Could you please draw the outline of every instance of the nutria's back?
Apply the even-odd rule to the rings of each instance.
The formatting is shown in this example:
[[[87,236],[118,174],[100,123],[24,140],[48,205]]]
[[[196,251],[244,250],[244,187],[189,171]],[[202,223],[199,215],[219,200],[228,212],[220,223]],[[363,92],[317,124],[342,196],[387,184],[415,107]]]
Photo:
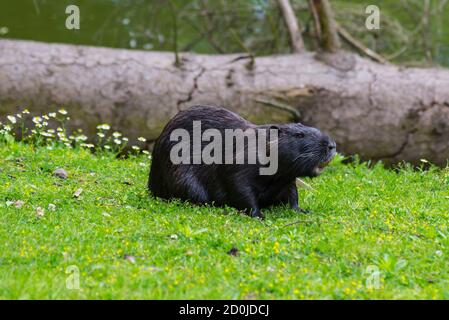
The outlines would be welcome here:
[[[177,142],[175,141],[170,141],[170,134],[176,129],[184,129],[191,133],[193,132],[193,125],[194,121],[201,121],[201,130],[214,129],[218,129],[221,133],[226,129],[235,129],[239,128],[243,129],[255,126],[235,113],[223,108],[214,106],[193,106],[176,114],[166,125],[154,145],[152,156],[152,160],[149,183],[149,188],[153,195],[163,198],[172,198],[173,191],[181,191],[176,184],[188,184],[193,182],[189,180],[190,175],[178,169],[183,168],[183,166],[174,166],[170,159],[170,151]],[[202,170],[193,167],[186,171],[193,171],[201,176]],[[214,170],[206,170],[210,173]],[[185,200],[189,200],[183,197],[180,197]]]

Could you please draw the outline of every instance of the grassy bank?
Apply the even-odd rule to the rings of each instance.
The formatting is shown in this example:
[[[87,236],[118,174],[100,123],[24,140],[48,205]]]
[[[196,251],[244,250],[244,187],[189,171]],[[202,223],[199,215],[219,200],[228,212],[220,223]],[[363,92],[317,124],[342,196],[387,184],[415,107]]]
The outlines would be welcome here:
[[[267,219],[262,222],[240,214],[235,209],[192,206],[178,202],[167,203],[148,197],[146,186],[150,160],[143,155],[120,160],[106,152],[96,155],[82,148],[49,147],[11,142],[0,144],[0,298],[169,298],[345,298],[449,298],[448,262],[449,170],[432,169],[414,171],[405,166],[397,172],[384,169],[380,164],[370,168],[365,164],[344,165],[337,158],[319,178],[308,181],[316,191],[300,190],[301,206],[312,211],[309,215],[297,214],[285,208],[278,207],[265,212]],[[56,177],[51,173],[57,168],[64,168],[68,174],[67,180]],[[80,289],[67,289],[73,286],[78,270]]]

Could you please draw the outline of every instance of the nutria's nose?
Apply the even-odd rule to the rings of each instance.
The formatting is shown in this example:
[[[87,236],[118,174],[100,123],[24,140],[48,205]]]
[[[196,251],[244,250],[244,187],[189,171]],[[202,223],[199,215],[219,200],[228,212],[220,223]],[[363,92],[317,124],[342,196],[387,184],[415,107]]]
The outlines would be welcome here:
[[[330,151],[334,151],[336,148],[336,142],[334,140],[327,136],[326,136],[322,139],[321,144],[324,148],[326,148]]]

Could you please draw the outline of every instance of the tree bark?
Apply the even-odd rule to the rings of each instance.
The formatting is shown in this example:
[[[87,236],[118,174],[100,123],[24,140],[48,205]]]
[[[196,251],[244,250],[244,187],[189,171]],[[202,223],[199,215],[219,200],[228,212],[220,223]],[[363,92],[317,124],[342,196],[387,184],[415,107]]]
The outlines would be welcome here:
[[[379,64],[349,53],[324,56],[311,53],[278,56],[258,57],[250,68],[246,56],[181,54],[181,67],[175,67],[173,53],[136,51],[20,41],[0,40],[0,116],[18,112],[18,106],[25,107],[36,113],[49,112],[63,106],[70,112],[73,125],[93,133],[98,123],[108,123],[132,138],[144,136],[151,140],[156,139],[166,122],[180,110],[196,104],[209,104],[225,106],[256,123],[290,122],[297,117],[302,123],[318,127],[336,139],[339,151],[348,154],[359,154],[363,159],[384,160],[387,164],[405,160],[417,163],[423,158],[444,166],[449,156],[449,71],[442,69],[415,69]]]

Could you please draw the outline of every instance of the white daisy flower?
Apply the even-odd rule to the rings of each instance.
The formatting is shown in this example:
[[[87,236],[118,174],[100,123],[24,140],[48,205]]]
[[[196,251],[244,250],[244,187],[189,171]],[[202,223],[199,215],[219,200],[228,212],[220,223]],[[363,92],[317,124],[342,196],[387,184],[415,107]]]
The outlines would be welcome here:
[[[102,125],[98,125],[97,128],[97,129],[102,130],[109,130],[110,128],[111,127],[107,124],[100,124]]]
[[[75,139],[77,141],[85,141],[89,138],[87,136],[83,135],[78,135],[80,136],[76,136]]]
[[[16,124],[16,122],[17,122],[15,117],[14,116],[8,115],[7,118],[12,124]]]
[[[38,123],[42,122],[42,118],[38,116],[37,117],[33,117],[32,121],[36,124],[40,124]]]

